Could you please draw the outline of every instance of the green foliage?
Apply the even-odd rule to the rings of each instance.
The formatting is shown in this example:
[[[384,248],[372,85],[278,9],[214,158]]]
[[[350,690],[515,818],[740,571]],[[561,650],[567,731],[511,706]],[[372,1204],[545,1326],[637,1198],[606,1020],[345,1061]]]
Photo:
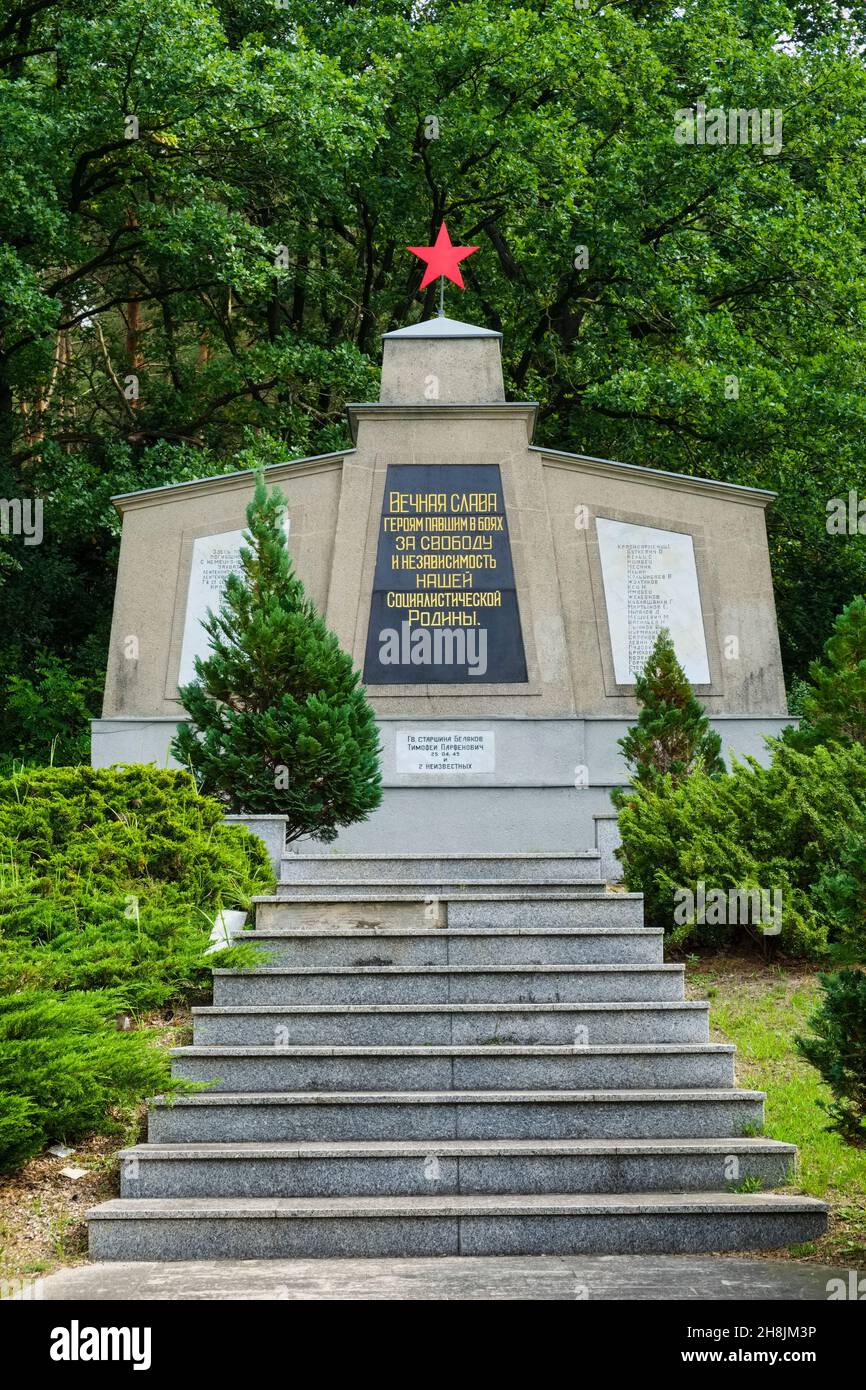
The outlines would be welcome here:
[[[818,743],[858,741],[866,745],[866,596],[858,595],[838,616],[823,651],[823,657],[811,662],[808,680],[800,696],[801,727],[786,733],[793,746],[808,748]]]
[[[0,863],[10,888],[34,885],[42,897],[61,902],[67,895],[128,893],[142,899],[152,892],[205,909],[240,906],[272,880],[267,854],[259,838],[224,822],[222,806],[198,793],[191,777],[182,771],[135,765],[116,769],[68,768],[24,769],[0,781]]]
[[[720,755],[721,739],[712,729],[703,708],[695,697],[677,657],[669,632],[664,628],[658,635],[644,668],[635,683],[635,696],[641,706],[637,723],[619,743],[633,778],[642,786],[649,786],[666,776],[674,786],[700,768],[712,777],[725,772],[724,763]],[[616,804],[621,804],[621,797],[615,797]]]
[[[105,992],[55,994],[32,990],[0,998],[0,1169],[14,1168],[52,1142],[73,1141],[89,1131],[109,1132],[118,1127],[118,1112],[135,1105],[145,1095],[190,1089],[171,1079],[168,1054],[153,1046],[146,1032],[117,1030],[113,1016],[119,1010],[115,997]]]
[[[206,989],[215,956],[204,956],[217,910],[247,905],[251,895],[273,889],[269,860],[260,841],[241,828],[225,825],[221,806],[199,795],[189,774],[144,767],[104,770],[59,767],[19,770],[0,783],[0,1167],[23,1161],[53,1139],[71,1139],[91,1129],[111,1128],[116,1112],[155,1090],[171,1089],[166,1058],[143,1031],[119,1032],[113,1021],[119,1012],[143,1013]],[[249,964],[253,949],[247,945],[220,953],[220,964]]]
[[[335,839],[337,827],[364,818],[380,803],[379,743],[374,716],[349,657],[307,599],[291,564],[283,524],[285,500],[276,489],[269,496],[260,472],[247,514],[248,530],[241,553],[244,576],[230,575],[219,614],[210,614],[205,626],[210,640],[210,656],[196,660],[197,679],[179,691],[191,722],[180,726],[172,747],[174,756],[193,771],[202,792],[219,798],[236,811],[285,814],[288,841],[310,834],[326,842]]]
[[[111,493],[225,471],[238,451],[289,458],[345,445],[344,402],[375,396],[379,333],[433,311],[437,287],[419,293],[417,265],[403,247],[428,239],[444,215],[454,238],[479,243],[456,315],[502,329],[509,394],[540,400],[540,440],[580,452],[775,489],[780,496],[767,519],[787,675],[803,675],[835,613],[866,585],[866,537],[826,534],[826,502],[862,485],[861,442],[866,422],[866,245],[862,225],[866,122],[863,12],[858,7],[764,7],[738,0],[708,0],[700,6],[602,5],[577,10],[572,0],[409,5],[399,0],[111,0],[10,0],[0,31],[0,495],[45,501],[45,541],[38,547],[0,536],[0,667],[29,681],[46,652],[65,664],[74,680],[98,680],[104,668],[118,534]],[[724,107],[783,111],[783,151],[774,157],[758,147],[677,145],[674,113],[700,99]],[[19,753],[18,725],[0,729],[0,752]],[[128,373],[140,381],[136,402],[122,390]]]
[[[101,686],[101,681],[92,675],[75,674],[69,663],[46,651],[36,659],[28,674],[13,673],[8,676],[5,694],[5,743],[15,749],[15,759],[26,763],[75,764],[89,759],[91,713],[95,706]]]
[[[866,817],[860,816],[848,828],[847,834],[840,839],[831,861],[822,868],[814,889],[815,908],[832,925],[831,954],[837,964],[866,961]]]
[[[862,1145],[866,1140],[866,973],[860,970],[846,969],[819,976],[823,997],[808,1022],[812,1034],[796,1038],[797,1050],[818,1070],[833,1094],[833,1101],[824,1105],[830,1118],[829,1128],[839,1133],[849,1142]]]
[[[791,681],[788,688],[786,698],[788,713],[794,718],[801,719],[803,714],[803,705],[809,691],[809,683],[800,677],[794,676]],[[782,735],[788,737],[789,730],[784,730]]]
[[[734,765],[730,774],[713,778],[700,771],[676,785],[667,777],[650,786],[637,786],[620,809],[621,856],[627,888],[645,892],[647,924],[666,928],[676,944],[695,942],[720,946],[742,939],[742,925],[682,923],[673,929],[676,892],[704,881],[706,888],[781,889],[783,901],[781,945],[789,951],[810,955],[825,953],[829,944],[866,959],[866,911],[861,905],[847,917],[839,905],[838,876],[844,872],[856,845],[866,846],[866,747],[860,744],[817,747],[809,754],[780,741],[772,741],[772,764],[764,769],[753,758]]]
[[[210,966],[203,954],[217,910],[246,904],[253,892],[267,892],[273,881],[265,849],[257,838],[224,823],[218,803],[199,796],[189,774],[144,767],[104,770],[84,768],[26,769],[0,781],[0,926],[5,946],[0,958],[0,991],[120,989],[126,1007],[146,1011],[207,987]]]

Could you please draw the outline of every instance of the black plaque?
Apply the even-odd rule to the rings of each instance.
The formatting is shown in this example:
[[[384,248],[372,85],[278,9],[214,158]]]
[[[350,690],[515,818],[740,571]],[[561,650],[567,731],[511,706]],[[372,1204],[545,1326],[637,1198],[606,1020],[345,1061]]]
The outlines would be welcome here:
[[[395,465],[387,469],[363,677],[367,684],[459,684],[526,683],[527,674],[500,471],[498,465]]]

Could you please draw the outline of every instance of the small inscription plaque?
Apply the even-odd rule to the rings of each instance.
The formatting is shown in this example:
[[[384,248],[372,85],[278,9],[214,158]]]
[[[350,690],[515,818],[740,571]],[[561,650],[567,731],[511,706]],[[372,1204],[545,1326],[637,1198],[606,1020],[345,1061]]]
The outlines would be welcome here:
[[[485,774],[495,772],[495,735],[493,730],[472,731],[464,730],[418,730],[414,731],[398,731],[396,735],[396,766],[398,774]]]
[[[178,677],[179,687],[195,679],[194,661],[196,657],[206,657],[209,651],[208,636],[202,625],[209,609],[216,612],[220,607],[226,582],[230,574],[243,572],[240,554],[245,532],[240,529],[196,538],[193,544],[190,576]],[[286,513],[283,523],[287,538],[290,533],[290,516]]]
[[[207,655],[209,649],[208,638],[202,624],[209,608],[215,612],[219,609],[226,581],[230,573],[239,573],[241,569],[240,550],[243,534],[242,529],[198,538],[194,541],[178,682],[179,687],[195,679],[194,660]]]

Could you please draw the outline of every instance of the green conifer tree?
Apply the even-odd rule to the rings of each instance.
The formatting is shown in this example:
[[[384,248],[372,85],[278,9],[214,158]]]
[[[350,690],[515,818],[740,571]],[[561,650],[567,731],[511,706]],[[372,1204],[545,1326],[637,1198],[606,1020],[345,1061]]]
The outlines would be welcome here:
[[[374,716],[352,662],[306,596],[289,557],[283,521],[286,499],[276,490],[268,491],[259,472],[241,553],[243,573],[227,579],[221,608],[203,623],[210,640],[210,655],[195,662],[196,679],[180,689],[180,698],[191,719],[179,728],[171,749],[175,757],[192,771],[202,792],[215,796],[234,812],[286,815],[288,842],[308,835],[327,842],[336,838],[337,828],[365,818],[381,803],[379,743]]]
[[[720,755],[721,739],[712,729],[704,709],[694,695],[690,684],[677,658],[669,632],[664,628],[659,634],[642,672],[636,679],[635,693],[641,707],[637,722],[619,742],[634,780],[643,785],[652,785],[659,777],[669,774],[675,784],[688,776],[699,767],[710,776],[724,773],[725,765]],[[618,805],[628,793],[620,793],[613,798]]]
[[[809,669],[809,682],[802,688],[799,701],[803,721],[800,729],[786,732],[787,741],[806,751],[817,744],[858,742],[866,744],[866,596],[860,595],[845,607],[836,619],[830,636],[825,644],[822,657],[812,662]]]

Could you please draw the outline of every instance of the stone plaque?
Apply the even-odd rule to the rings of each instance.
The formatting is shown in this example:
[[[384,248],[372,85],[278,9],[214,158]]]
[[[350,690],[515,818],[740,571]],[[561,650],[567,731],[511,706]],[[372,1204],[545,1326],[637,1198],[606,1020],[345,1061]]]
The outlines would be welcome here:
[[[209,609],[215,611],[219,610],[227,577],[232,573],[242,573],[240,551],[243,541],[244,531],[240,529],[194,539],[187,599],[178,680],[179,687],[195,679],[194,661],[196,657],[205,657],[209,651],[208,637],[202,625]],[[288,537],[290,529],[290,518],[286,515],[283,523]]]
[[[495,735],[493,730],[470,731],[466,730],[417,730],[413,731],[398,731],[396,735],[396,769],[398,774],[458,773],[486,774],[495,772]]]
[[[688,534],[598,517],[596,525],[616,683],[633,684],[644,665],[661,628],[669,629],[677,656],[691,684],[706,685],[711,681],[692,537]]]
[[[198,538],[194,541],[178,681],[179,687],[195,679],[194,657],[204,657],[209,650],[207,634],[201,625],[209,609],[216,611],[219,607],[228,574],[240,572],[240,550],[243,533],[242,529]]]
[[[455,684],[527,682],[527,673],[499,465],[392,465],[387,469],[363,677],[368,684]]]

